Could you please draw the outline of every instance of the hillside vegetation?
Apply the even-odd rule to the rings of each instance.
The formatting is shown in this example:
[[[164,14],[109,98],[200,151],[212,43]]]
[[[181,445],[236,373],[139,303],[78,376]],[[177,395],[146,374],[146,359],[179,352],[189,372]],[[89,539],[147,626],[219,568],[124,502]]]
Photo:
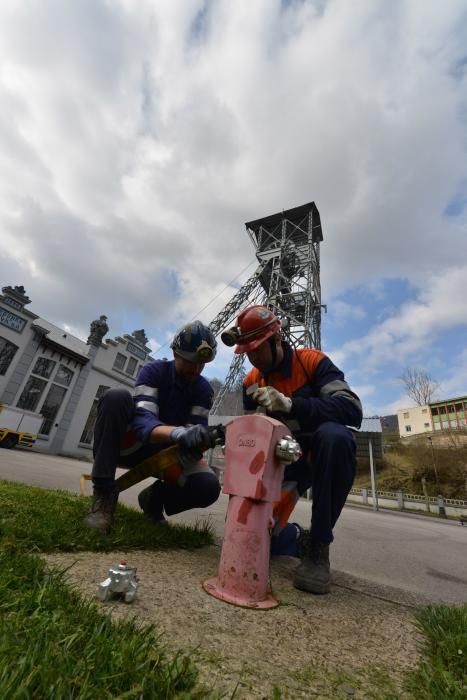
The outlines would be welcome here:
[[[423,494],[423,482],[424,478],[428,495],[433,496],[440,494],[448,498],[455,498],[467,500],[467,447],[456,441],[454,436],[453,440],[442,446],[436,446],[432,449],[426,438],[408,444],[398,441],[393,441],[385,451],[383,460],[378,460],[376,464],[378,490],[391,491],[401,491],[405,493]],[[354,488],[371,487],[369,460],[360,459],[354,484]]]

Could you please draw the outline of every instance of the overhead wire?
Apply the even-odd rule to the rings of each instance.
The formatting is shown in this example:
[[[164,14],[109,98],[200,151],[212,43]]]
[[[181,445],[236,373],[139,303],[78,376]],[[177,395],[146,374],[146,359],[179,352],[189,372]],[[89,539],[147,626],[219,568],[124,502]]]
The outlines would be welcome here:
[[[255,258],[249,262],[231,281],[226,284],[224,288],[217,293],[211,300],[190,319],[189,319],[188,323],[194,320],[204,311],[215,301],[254,263],[257,263],[257,259]],[[155,355],[162,349],[168,346],[172,339],[168,339],[165,343],[161,345],[155,350],[150,355]]]

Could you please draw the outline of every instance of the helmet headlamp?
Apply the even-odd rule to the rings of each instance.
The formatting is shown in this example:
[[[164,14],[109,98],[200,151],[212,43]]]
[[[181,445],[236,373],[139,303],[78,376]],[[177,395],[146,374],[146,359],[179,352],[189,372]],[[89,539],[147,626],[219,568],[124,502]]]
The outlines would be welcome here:
[[[240,336],[240,331],[238,327],[234,326],[224,331],[221,335],[221,339],[224,344],[229,347],[233,347],[237,343]]]

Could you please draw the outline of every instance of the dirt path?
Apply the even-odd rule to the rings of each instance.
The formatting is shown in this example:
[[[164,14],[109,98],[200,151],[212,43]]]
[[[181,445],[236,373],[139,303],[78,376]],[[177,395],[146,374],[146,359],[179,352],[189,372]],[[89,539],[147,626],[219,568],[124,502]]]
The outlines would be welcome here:
[[[112,554],[60,554],[47,556],[48,563],[62,567],[75,562],[67,575],[86,597],[95,598],[96,585],[106,577],[109,567],[123,558],[136,567],[139,580],[138,597],[131,606],[117,601],[105,604],[116,618],[135,615],[146,623],[154,623],[163,634],[166,643],[171,649],[194,651],[200,671],[200,679],[207,687],[225,692],[228,698],[238,685],[235,698],[382,698],[391,690],[395,697],[403,698],[402,683],[405,674],[417,661],[417,637],[413,625],[413,600],[400,592],[372,586],[337,572],[333,576],[332,594],[325,596],[313,596],[293,589],[292,574],[297,562],[286,557],[272,562],[271,573],[274,592],[283,604],[270,611],[248,610],[223,603],[205,593],[200,584],[217,573],[220,547],[214,546],[199,551],[153,552],[116,552]]]

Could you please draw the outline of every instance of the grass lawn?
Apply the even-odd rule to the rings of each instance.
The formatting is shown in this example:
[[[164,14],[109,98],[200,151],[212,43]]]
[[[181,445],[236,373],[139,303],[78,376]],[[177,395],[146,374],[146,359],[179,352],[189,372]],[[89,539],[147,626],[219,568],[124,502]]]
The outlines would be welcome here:
[[[442,606],[438,605],[419,609],[416,613],[417,626],[424,635],[424,641],[422,649],[422,660],[418,668],[412,675],[408,681],[408,688],[418,700],[465,700],[467,696],[467,605],[459,607]]]
[[[105,535],[84,526],[82,521],[90,506],[90,498],[74,495],[64,491],[47,490],[11,482],[0,481],[0,534],[2,546],[11,545],[30,552],[37,551],[44,553],[60,551],[113,551],[119,549],[149,549],[194,548],[212,544],[213,536],[208,526],[190,527],[179,525],[156,527],[139,512],[118,503],[114,527],[109,534]]]
[[[168,654],[156,629],[131,622],[113,622],[97,603],[84,602],[80,595],[65,583],[63,572],[51,571],[37,554],[58,551],[103,551],[139,549],[196,548],[212,543],[213,537],[208,527],[165,526],[156,528],[140,514],[119,504],[115,527],[110,535],[105,536],[84,527],[82,521],[91,500],[59,491],[51,491],[9,482],[0,482],[0,699],[5,700],[68,700],[75,699],[86,700],[124,698],[216,698],[215,694],[198,689],[196,665],[185,655]]]
[[[91,500],[60,491],[51,491],[9,482],[0,482],[0,699],[5,700],[33,700],[158,699],[212,699],[221,697],[218,693],[201,688],[197,682],[196,664],[186,654],[168,654],[156,629],[133,622],[114,622],[97,603],[86,602],[65,581],[63,572],[51,571],[37,554],[61,551],[103,551],[141,549],[194,548],[211,544],[213,540],[209,527],[164,526],[156,528],[140,514],[119,504],[115,528],[106,536],[83,527],[81,523]],[[464,700],[467,696],[467,605],[459,607],[431,606],[417,610],[416,619],[425,639],[420,665],[407,680],[407,690],[415,700]],[[394,698],[387,685],[383,684],[379,698]],[[276,699],[281,697],[281,690],[277,689]]]

